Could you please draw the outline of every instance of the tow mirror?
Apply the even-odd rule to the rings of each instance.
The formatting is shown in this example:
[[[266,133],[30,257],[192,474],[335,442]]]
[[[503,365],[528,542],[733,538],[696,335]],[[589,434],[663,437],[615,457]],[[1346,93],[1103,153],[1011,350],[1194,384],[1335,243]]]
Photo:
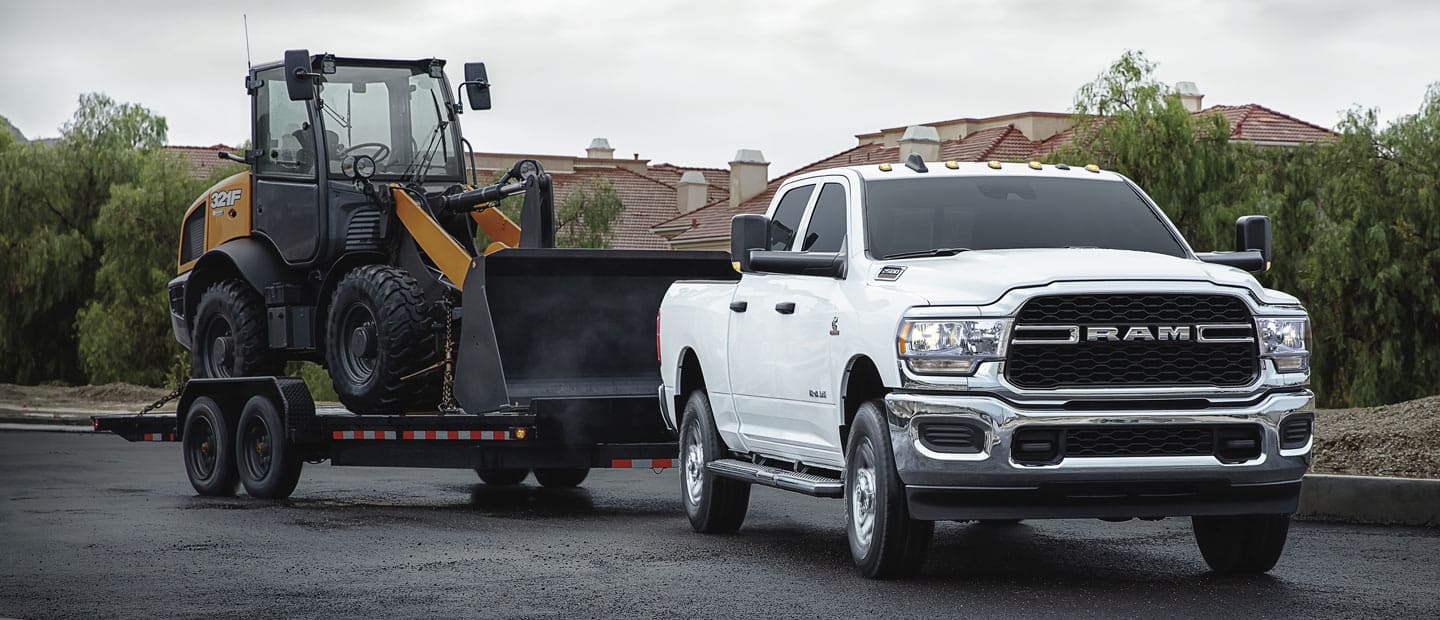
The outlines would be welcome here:
[[[293,101],[310,100],[314,98],[314,84],[312,80],[311,59],[308,50],[299,49],[297,50],[287,50],[284,55],[285,75],[286,85],[289,99]]]
[[[491,110],[491,103],[490,86],[484,62],[473,62],[464,64],[465,80],[463,84],[470,108],[474,110]]]
[[[846,271],[846,263],[844,254],[839,252],[805,252],[771,251],[751,251],[750,266],[754,271],[776,273],[844,278]]]
[[[732,261],[742,273],[755,271],[751,266],[751,251],[766,249],[769,225],[769,217],[752,213],[733,216],[731,226],[731,251]]]
[[[1213,252],[1196,254],[1199,259],[1206,262],[1234,267],[1255,273],[1269,271],[1272,259],[1272,231],[1271,222],[1267,216],[1241,216],[1236,223],[1236,252]]]

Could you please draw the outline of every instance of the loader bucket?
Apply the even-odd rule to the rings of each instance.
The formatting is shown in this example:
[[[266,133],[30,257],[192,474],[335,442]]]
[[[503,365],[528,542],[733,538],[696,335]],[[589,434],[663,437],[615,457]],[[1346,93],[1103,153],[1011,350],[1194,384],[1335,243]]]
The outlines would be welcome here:
[[[525,405],[534,399],[570,399],[581,400],[640,396],[655,399],[660,380],[654,320],[663,296],[673,281],[687,279],[738,280],[725,252],[559,249],[507,249],[476,260],[464,280],[462,339],[457,349],[456,398],[467,412],[493,411],[507,405]]]

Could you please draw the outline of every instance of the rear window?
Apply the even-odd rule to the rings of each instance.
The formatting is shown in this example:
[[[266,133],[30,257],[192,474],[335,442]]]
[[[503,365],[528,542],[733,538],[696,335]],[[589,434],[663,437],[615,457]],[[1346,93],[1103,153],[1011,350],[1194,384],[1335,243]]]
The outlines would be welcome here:
[[[864,211],[869,254],[879,259],[893,254],[943,248],[964,248],[969,250],[1086,247],[1150,252],[1185,258],[1184,248],[1152,209],[1126,183],[1102,180],[989,176],[883,180],[866,182]]]

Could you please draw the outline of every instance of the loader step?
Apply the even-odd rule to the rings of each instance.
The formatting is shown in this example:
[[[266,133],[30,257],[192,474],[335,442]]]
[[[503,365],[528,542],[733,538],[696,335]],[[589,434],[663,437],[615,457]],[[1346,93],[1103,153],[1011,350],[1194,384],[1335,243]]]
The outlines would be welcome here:
[[[707,470],[716,475],[728,478],[801,493],[817,497],[839,498],[844,496],[843,482],[839,479],[787,470],[771,466],[752,463],[734,459],[722,459],[706,464]]]

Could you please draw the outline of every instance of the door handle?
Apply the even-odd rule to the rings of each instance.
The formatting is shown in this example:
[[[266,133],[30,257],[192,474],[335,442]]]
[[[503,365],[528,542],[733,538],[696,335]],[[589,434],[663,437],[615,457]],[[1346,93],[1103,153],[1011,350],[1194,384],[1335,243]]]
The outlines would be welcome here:
[[[795,312],[795,302],[782,302],[777,304],[776,304],[774,308],[776,312],[787,315]]]
[[[748,302],[744,301],[732,301],[729,305],[729,309],[734,312],[741,313],[745,312],[748,307]]]

